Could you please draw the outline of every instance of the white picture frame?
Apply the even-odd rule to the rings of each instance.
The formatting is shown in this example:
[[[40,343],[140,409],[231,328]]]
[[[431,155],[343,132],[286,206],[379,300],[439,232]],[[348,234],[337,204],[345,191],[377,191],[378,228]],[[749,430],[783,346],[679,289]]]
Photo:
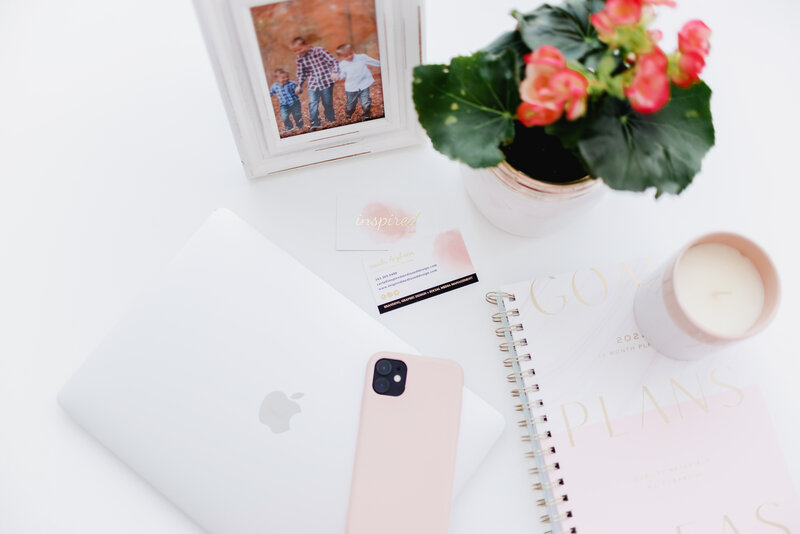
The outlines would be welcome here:
[[[298,0],[194,0],[200,24],[247,178],[255,178],[318,164],[361,156],[420,143],[424,140],[424,134],[418,122],[411,97],[412,68],[423,62],[424,53],[423,0],[375,0],[375,17],[380,53],[380,69],[383,92],[384,117],[281,138],[281,131],[270,101],[269,86],[250,9],[257,6]]]

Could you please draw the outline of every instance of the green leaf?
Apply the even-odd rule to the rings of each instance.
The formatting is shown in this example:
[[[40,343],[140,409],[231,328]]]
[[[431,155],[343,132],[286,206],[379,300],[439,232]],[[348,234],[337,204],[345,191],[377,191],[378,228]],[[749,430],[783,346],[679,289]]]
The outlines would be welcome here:
[[[479,52],[473,55],[453,58],[450,65],[421,65],[414,68],[413,99],[420,122],[437,150],[451,158],[476,168],[493,166],[503,161],[504,156],[499,146],[510,142],[514,136],[514,115],[520,102],[517,56],[511,49],[498,54]]]
[[[525,43],[532,51],[544,45],[556,46],[567,59],[581,61],[592,69],[600,59],[607,46],[598,40],[596,31],[589,21],[590,14],[604,9],[604,0],[566,0],[562,6],[543,5],[528,13],[513,12],[512,14],[518,21],[518,30]]]
[[[530,48],[523,41],[519,31],[514,30],[502,34],[488,45],[482,49],[482,51],[499,54],[506,50],[510,49],[517,53],[520,70],[524,69],[524,56],[531,52]]]
[[[573,144],[591,175],[602,178],[612,189],[639,191],[655,186],[658,195],[664,192],[678,194],[688,186],[701,168],[702,159],[715,142],[715,134],[710,107],[711,89],[704,83],[697,83],[686,90],[672,85],[670,102],[657,114],[640,114],[632,110],[627,102],[611,97],[605,98],[592,116],[571,126],[560,124],[548,129],[548,133],[559,136],[566,146]]]

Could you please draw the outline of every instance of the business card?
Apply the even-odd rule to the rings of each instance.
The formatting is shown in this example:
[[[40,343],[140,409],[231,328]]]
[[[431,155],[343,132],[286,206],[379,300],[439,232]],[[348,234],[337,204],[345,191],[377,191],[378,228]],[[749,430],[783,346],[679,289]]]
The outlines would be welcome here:
[[[337,198],[336,249],[342,251],[389,251],[407,243],[419,234],[431,230],[432,223],[429,211],[423,207],[423,202],[420,198],[401,192],[365,192],[355,194],[341,195]]]
[[[412,240],[407,240],[407,245],[382,253],[369,254],[364,260],[364,264],[378,309],[381,314],[478,282],[478,278],[474,268],[461,232],[455,228],[447,231],[437,233],[430,239],[419,236]]]

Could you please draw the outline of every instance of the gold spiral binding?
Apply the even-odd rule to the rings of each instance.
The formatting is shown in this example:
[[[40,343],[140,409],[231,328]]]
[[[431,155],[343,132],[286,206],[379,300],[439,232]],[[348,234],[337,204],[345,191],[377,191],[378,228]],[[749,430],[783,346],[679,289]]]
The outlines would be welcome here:
[[[522,379],[526,377],[531,377],[535,376],[535,371],[532,369],[527,369],[520,373],[514,372],[507,375],[507,380],[512,383],[516,383],[518,378]]]
[[[518,398],[524,393],[538,392],[540,390],[538,384],[535,384],[530,386],[526,386],[522,388],[516,388],[511,390],[512,397]],[[545,419],[546,422],[546,416]]]
[[[534,451],[529,451],[525,453],[525,458],[532,459],[538,458],[542,454],[538,454]],[[553,469],[561,469],[561,465],[557,462],[555,462],[551,465],[554,465]]]
[[[565,484],[563,478],[560,478],[552,482],[544,483],[538,482],[533,484],[533,489],[539,491],[546,489],[552,489]]]
[[[551,438],[552,436],[550,431],[541,432],[536,434],[523,436],[523,441],[540,441]],[[525,420],[526,425],[518,424],[518,426],[522,427],[527,426],[527,420]],[[529,438],[531,439],[524,439]]]
[[[529,474],[536,475],[549,472],[555,471],[560,469],[560,463],[556,462],[552,464],[547,464],[543,467],[536,466],[528,469]],[[529,452],[524,455],[528,458],[533,458],[532,454],[533,453]]]
[[[514,339],[514,334],[525,330],[522,323],[511,324],[510,319],[521,315],[518,308],[506,309],[503,301],[512,302],[517,299],[513,293],[499,291],[486,293],[486,301],[497,306],[501,309],[492,315],[492,322],[503,324],[495,329],[496,336],[505,339],[499,345],[500,351],[510,355],[503,360],[504,367],[515,369],[507,377],[508,382],[519,385],[511,390],[512,397],[521,400],[515,407],[515,411],[525,413],[525,418],[517,422],[518,426],[529,431],[520,437],[523,442],[541,445],[525,453],[525,457],[536,461],[537,465],[528,469],[531,475],[546,477],[531,485],[535,491],[544,491],[544,498],[537,499],[537,506],[546,507],[549,513],[540,517],[542,522],[556,524],[561,523],[573,517],[571,510],[561,512],[558,507],[569,500],[566,492],[553,493],[556,489],[565,486],[563,477],[548,482],[546,474],[560,470],[559,462],[548,463],[543,459],[556,453],[555,447],[542,445],[544,441],[553,437],[551,431],[535,427],[548,422],[547,414],[534,413],[545,405],[542,399],[530,399],[528,394],[540,392],[539,384],[524,385],[524,379],[535,376],[534,369],[521,369],[520,363],[534,361],[531,353],[517,354],[517,348],[528,346],[527,338]],[[555,529],[561,534],[577,534],[577,527],[567,527],[562,524],[560,529]],[[553,534],[551,530],[545,534]]]
[[[509,368],[513,367],[513,363],[519,363],[524,362],[531,361],[531,354],[523,354],[513,357],[509,357],[505,359],[503,363],[505,367]]]
[[[513,348],[519,347],[523,347],[528,345],[527,339],[524,338],[519,340],[515,340],[511,342],[504,342],[500,344],[500,350],[503,352],[509,352]]]
[[[546,447],[538,450],[526,452],[526,457],[531,458],[535,458],[542,457],[555,454],[556,452],[555,448],[551,446],[552,447]],[[521,436],[521,440],[524,442],[533,442],[531,435],[526,435]]]
[[[566,512],[558,514],[554,516],[544,515],[540,517],[541,522],[548,523],[558,523],[570,518],[573,517],[571,510]]]
[[[536,399],[524,402],[516,405],[515,407],[515,411],[524,412],[526,409],[531,410],[536,408],[540,408],[544,406],[542,399]]]
[[[485,295],[486,301],[493,305],[498,305],[498,299],[506,299],[512,302],[516,300],[515,295],[505,292],[490,292]]]
[[[537,505],[541,507],[552,506],[556,506],[564,502],[568,501],[567,495],[561,495],[553,499],[541,499],[537,500]]]
[[[493,313],[492,318],[493,322],[502,323],[504,318],[517,317],[520,315],[518,309],[514,309],[501,312]]]
[[[522,324],[515,324],[513,325],[500,327],[494,330],[497,337],[504,338],[508,332],[509,333],[523,330]]]
[[[538,415],[536,416],[532,416],[529,420],[528,418],[518,421],[518,426],[522,427],[526,427],[529,423],[537,424],[541,424],[548,421],[546,415]],[[524,411],[522,410],[516,410],[519,411]]]
[[[517,388],[512,391],[518,392],[517,394],[512,393],[512,398],[520,398],[521,395],[519,393],[523,389],[526,394],[527,398],[527,393],[540,392],[539,384],[533,384],[522,388]]]

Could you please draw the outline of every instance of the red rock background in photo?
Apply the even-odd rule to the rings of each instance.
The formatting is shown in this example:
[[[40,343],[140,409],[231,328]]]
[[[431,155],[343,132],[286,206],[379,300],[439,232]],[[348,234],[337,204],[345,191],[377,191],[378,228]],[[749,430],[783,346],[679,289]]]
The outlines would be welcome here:
[[[310,45],[324,47],[335,56],[335,48],[344,43],[351,43],[357,53],[364,53],[380,61],[374,0],[289,0],[251,8],[252,15],[268,86],[275,82],[272,72],[280,67],[290,72],[290,80],[296,80],[296,56],[288,46],[294,37],[303,36]],[[345,100],[344,81],[339,81],[334,86],[334,106],[337,120],[333,123],[327,123],[320,105],[320,115],[323,128],[330,128],[362,120],[360,104],[356,106],[356,111],[350,121],[345,121]],[[384,117],[382,81],[379,69],[371,69],[375,78],[371,91],[373,118]],[[308,132],[310,124],[308,109],[308,95],[305,89],[300,96],[305,129],[288,134],[281,131],[280,136],[285,137]],[[284,129],[280,118],[278,97],[271,97],[279,130]]]

